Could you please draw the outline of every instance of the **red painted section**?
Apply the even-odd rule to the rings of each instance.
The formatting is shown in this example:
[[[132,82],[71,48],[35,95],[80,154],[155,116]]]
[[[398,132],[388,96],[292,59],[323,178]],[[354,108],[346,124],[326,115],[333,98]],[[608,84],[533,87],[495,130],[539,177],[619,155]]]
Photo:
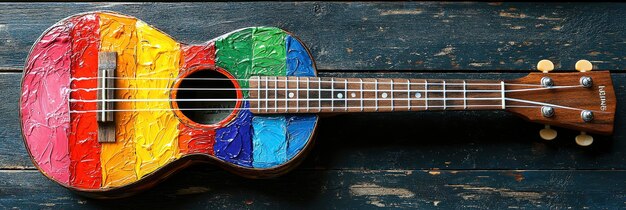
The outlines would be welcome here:
[[[71,127],[69,135],[70,157],[70,165],[69,169],[71,173],[70,182],[71,186],[82,188],[95,189],[101,187],[102,175],[100,157],[100,143],[98,143],[98,128],[96,112],[91,112],[87,113],[70,113]],[[71,32],[72,43],[71,52],[71,74],[73,78],[96,78],[98,69],[98,54],[100,41],[99,28],[99,19],[97,14],[90,14],[70,20],[75,24],[74,28]],[[84,89],[97,87],[97,79],[89,80],[76,80],[72,81],[70,86],[73,91],[70,95],[71,99],[93,100],[97,100],[97,90],[87,91]],[[75,111],[90,111],[97,110],[97,102],[70,102],[70,110]]]
[[[180,123],[179,126],[180,133],[179,134],[179,146],[181,153],[185,154],[200,153],[214,155],[213,146],[215,142],[215,130],[212,128],[193,128],[184,123]],[[182,47],[181,71],[179,75],[185,75],[190,68],[197,65],[214,65],[215,61],[215,48],[213,42],[211,42],[205,45],[185,46]]]
[[[193,66],[198,65],[215,65],[215,47],[213,41],[204,45],[182,46],[182,56],[181,63],[181,69],[180,74],[182,75],[186,73],[185,69],[186,70]]]

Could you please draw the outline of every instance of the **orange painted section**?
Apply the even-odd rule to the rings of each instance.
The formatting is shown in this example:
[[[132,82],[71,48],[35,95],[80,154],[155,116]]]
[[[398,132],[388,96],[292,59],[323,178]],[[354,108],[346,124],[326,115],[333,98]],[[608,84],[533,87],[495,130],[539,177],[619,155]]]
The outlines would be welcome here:
[[[125,185],[133,182],[138,179],[137,173],[135,168],[137,160],[135,153],[135,132],[134,128],[136,119],[136,112],[115,112],[116,128],[116,143],[108,143],[102,144],[101,158],[102,172],[102,187],[113,187]],[[118,52],[116,76],[122,78],[130,78],[134,77],[137,67],[137,62],[135,57],[138,41],[136,31],[136,19],[125,16],[102,13],[100,19],[101,51]],[[116,91],[116,98],[132,99],[136,92],[134,89],[120,89]],[[116,87],[123,88],[136,88],[137,86],[134,80],[120,79],[115,81]],[[116,109],[121,110],[129,110],[134,109],[134,102],[116,102]]]

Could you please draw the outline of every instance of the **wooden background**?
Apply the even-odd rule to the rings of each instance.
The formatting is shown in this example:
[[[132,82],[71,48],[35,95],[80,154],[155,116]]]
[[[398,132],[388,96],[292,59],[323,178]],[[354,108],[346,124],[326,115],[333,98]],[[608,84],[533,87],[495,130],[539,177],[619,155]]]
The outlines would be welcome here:
[[[0,169],[0,208],[35,208],[132,207],[173,208],[341,208],[358,209],[368,207],[470,208],[600,208],[605,209],[626,208],[626,109],[622,108],[626,102],[626,29],[626,4],[440,3],[296,3],[292,2],[258,3],[238,3],[134,4],[116,3],[0,4]],[[522,76],[531,71],[539,59],[551,59],[558,70],[571,69],[578,59],[588,59],[598,68],[612,70],[618,102],[614,137],[597,137],[594,145],[585,149],[574,144],[576,132],[559,129],[559,137],[551,142],[542,141],[537,134],[542,125],[528,123],[505,112],[448,112],[339,115],[321,120],[315,148],[302,165],[286,176],[269,180],[250,180],[237,177],[210,165],[200,165],[184,170],[152,190],[131,198],[115,201],[92,200],[78,196],[44,178],[32,165],[22,143],[17,111],[21,70],[31,45],[45,29],[66,16],[91,10],[111,10],[138,17],[185,43],[200,43],[238,28],[261,25],[281,27],[298,35],[311,49],[321,76],[360,77],[461,78],[509,79]]]

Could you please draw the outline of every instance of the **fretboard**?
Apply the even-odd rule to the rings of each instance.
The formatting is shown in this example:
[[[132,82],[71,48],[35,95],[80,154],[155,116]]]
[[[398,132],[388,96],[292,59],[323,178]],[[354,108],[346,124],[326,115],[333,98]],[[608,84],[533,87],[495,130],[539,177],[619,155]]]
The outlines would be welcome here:
[[[505,86],[503,82],[499,81],[471,80],[437,80],[392,78],[344,78],[322,77],[252,77],[249,81],[249,95],[250,109],[253,113],[260,114],[285,113],[330,113],[353,112],[382,112],[405,111],[445,110],[471,110],[502,109],[506,108],[505,99]]]

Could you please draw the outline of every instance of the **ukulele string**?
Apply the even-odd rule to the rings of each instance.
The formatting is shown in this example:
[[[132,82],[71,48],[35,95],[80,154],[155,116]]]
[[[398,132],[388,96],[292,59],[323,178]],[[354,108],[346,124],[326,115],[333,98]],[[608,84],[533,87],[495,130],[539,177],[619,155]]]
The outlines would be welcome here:
[[[174,109],[170,108],[156,109],[137,109],[115,110],[73,110],[69,113],[89,113],[112,112],[148,112],[171,111],[227,111],[250,110],[259,109],[257,108],[240,108],[234,107],[232,108],[184,108]],[[428,106],[428,108],[471,108],[482,107],[486,108],[493,107],[501,107],[501,105],[469,105],[465,106],[461,105],[449,105],[445,106]],[[364,106],[363,109],[388,108],[426,108],[426,106],[372,106]],[[515,105],[511,106],[506,106],[513,108],[537,108],[542,106],[534,106]],[[279,110],[295,110],[297,109],[302,110],[302,107],[286,107],[284,108],[279,108]],[[312,110],[317,110],[328,109],[332,107],[308,107]],[[346,109],[346,107],[333,107],[336,109]],[[356,108],[360,109],[362,107],[358,107],[347,107],[347,109],[353,108],[352,109]],[[303,112],[300,114],[313,113],[317,112],[312,112]],[[275,111],[270,113],[281,113],[277,111]],[[260,108],[261,110],[265,110],[265,108]],[[269,108],[272,110],[274,108]]]
[[[211,81],[241,81],[268,82],[286,82],[286,80],[273,79],[270,77],[265,77],[265,79],[242,79],[220,78],[144,78],[122,77],[79,77],[75,78],[70,78],[70,81],[94,80],[103,78],[107,79],[126,80],[166,80],[170,81],[181,80],[188,80]],[[391,81],[392,82],[382,82],[384,81],[371,82],[365,81],[361,82],[349,81],[345,84],[400,84],[404,85],[404,82],[400,83]],[[309,80],[300,80],[300,82],[320,83],[334,83],[339,84],[340,81],[324,80],[310,80],[310,78],[325,78],[323,77],[298,77],[301,78],[309,78]],[[422,85],[426,84],[431,85],[442,85],[445,83],[431,82],[411,82],[408,84],[415,85]],[[465,85],[472,85],[495,86],[500,86],[502,83],[466,83]],[[505,85],[516,86],[522,86],[543,87],[539,84],[525,84],[505,83]],[[464,85],[463,83],[447,83],[444,85]],[[391,78],[360,78],[363,79],[391,79]],[[352,78],[342,78],[345,79],[354,79]],[[423,80],[421,79],[413,79],[414,80]],[[411,79],[407,79],[410,81]]]
[[[219,99],[210,98],[204,99],[170,99],[166,98],[160,99],[70,99],[70,102],[148,102],[171,101],[202,101],[207,102],[211,101],[216,102],[243,101],[247,100],[250,101],[283,101],[287,100],[304,101],[333,100],[341,101],[346,100],[392,100],[390,99],[381,99],[361,98],[343,99],[339,98],[323,99],[318,98],[298,99],[279,98],[235,99],[231,98]],[[385,91],[377,90],[367,90],[345,89],[295,89],[291,88],[287,89],[275,89],[272,91],[285,91],[289,90],[304,91],[321,91],[321,90],[337,92],[353,92],[351,93],[360,92],[397,92],[410,94],[410,92],[422,92],[418,90],[389,90]],[[501,93],[501,90],[429,90],[423,92],[433,93]],[[428,99],[424,98],[411,98],[410,100],[415,100],[419,101],[428,100],[498,100],[502,98],[442,98],[441,99],[433,98]],[[504,92],[519,92],[534,91],[550,89],[575,88],[583,86],[581,85],[575,85],[573,86],[557,86],[546,88],[537,88],[525,89],[509,90]],[[249,90],[247,91],[262,90],[257,88],[208,88],[205,90]],[[156,88],[160,90],[170,90],[167,88]]]
[[[266,90],[259,88],[77,88],[69,90],[72,92],[81,91],[85,91],[110,90],[168,90],[166,91],[175,90],[203,91],[251,91]],[[421,90],[401,90],[397,89],[391,90],[373,90],[367,89],[363,90],[357,89],[335,89],[313,88],[306,89],[298,88],[275,88],[266,88],[269,90],[290,91],[288,90],[301,91],[333,91],[338,92],[342,91],[371,92],[397,92],[401,93],[406,92],[418,92]],[[438,92],[463,93],[461,92],[472,93],[499,93],[503,92],[499,89],[495,89],[491,90],[428,90],[429,94],[431,92],[437,93]],[[573,85],[569,86],[559,86],[536,88],[505,90],[505,92],[518,92],[535,91],[551,89],[556,89],[573,88],[584,87],[581,85]],[[453,85],[447,83],[446,87]],[[429,85],[433,85],[430,82]]]
[[[272,109],[289,110],[293,109],[300,110],[304,107],[280,107],[282,108],[274,107],[258,107],[248,108],[234,107],[232,108],[200,108],[174,109],[170,108],[162,109],[138,109],[116,110],[73,110],[69,112],[72,113],[106,112],[142,111],[169,111],[180,110],[185,111],[185,110],[208,111],[225,111],[261,109],[266,110]],[[512,98],[506,98],[504,100],[534,105],[537,106],[521,105],[506,105],[507,108],[538,108],[544,106],[551,106],[559,108],[581,111],[584,109],[576,108],[541,102]],[[386,107],[397,108],[457,108],[488,107],[501,107],[501,104],[495,104],[491,105],[457,105],[435,106],[377,106],[371,107],[363,106],[363,108],[382,108]],[[318,109],[320,110],[324,108],[338,109],[361,108],[361,106],[355,106],[351,107],[345,106],[319,107],[309,107],[309,109]],[[503,98],[466,98],[463,100],[474,100],[478,99],[493,100],[500,100]],[[460,100],[462,99],[442,98],[438,99],[423,99],[426,100]],[[260,101],[257,99],[235,99],[233,100],[248,101]],[[322,99],[322,101],[336,101],[334,100],[342,101],[347,99]],[[318,101],[321,99],[297,99],[300,100],[309,100]],[[602,113],[609,113],[605,111],[596,111]],[[377,100],[375,99],[362,99],[365,100]],[[377,99],[380,100],[391,100],[389,99]],[[266,101],[275,101],[274,99]],[[171,101],[166,99],[163,101]]]
[[[294,101],[353,101],[355,100],[362,101],[379,100],[377,101],[394,100],[392,99],[377,99],[363,98],[343,99],[339,98],[323,99],[318,98],[314,99],[280,99],[276,98],[272,99],[234,99],[229,99],[114,99],[94,100],[70,99],[70,102],[130,102],[185,101],[208,102],[250,101],[263,102],[273,101],[273,102],[293,100]],[[542,88],[534,88],[507,90],[504,92],[520,92],[544,90],[548,89],[571,88],[583,87],[580,85],[544,87],[540,85],[524,84],[496,83],[462,83],[458,84],[452,83],[409,83],[409,85],[427,84],[432,85],[444,85],[448,86],[457,85],[480,85],[484,86],[489,85],[497,86],[506,85],[530,86],[535,87],[539,86]],[[88,91],[107,89],[146,90],[194,90],[198,91],[203,90],[209,91],[226,90],[234,90],[239,91],[243,90],[254,91],[260,91],[263,89],[257,88],[161,88],[87,88],[83,89],[72,89],[71,91],[83,90]],[[547,105],[565,109],[582,110],[576,108],[540,102],[511,98],[504,98],[504,100],[536,105],[540,106],[516,106],[519,108],[534,108]],[[319,91],[324,90],[338,92],[352,92],[356,91],[369,92],[383,92],[379,90],[334,89],[314,89],[284,88],[280,89],[274,87],[273,91],[282,90],[280,91],[294,90],[299,91],[303,90],[308,91],[315,90]],[[407,101],[452,100],[501,100],[503,97],[497,98],[425,98],[411,99]],[[502,90],[428,90],[429,93],[442,92],[457,92],[474,93],[478,92],[487,93],[502,93]],[[218,78],[184,78],[182,79],[205,80],[223,80],[228,81],[235,80],[262,81],[266,82],[271,81],[268,79],[240,79]],[[177,80],[174,78],[144,78],[110,77],[105,77],[116,79],[169,80]],[[84,110],[80,112],[145,111],[158,111],[153,109],[141,110]],[[351,82],[345,81],[344,84],[365,84],[369,83],[380,84],[400,84],[391,82]],[[424,91],[425,90],[384,90],[384,92],[405,92]],[[268,108],[225,108],[225,110],[250,109],[266,109]],[[71,78],[77,81],[98,78],[84,78]],[[207,111],[216,110],[216,108],[198,108]],[[328,108],[347,109],[347,106],[341,107],[333,107],[326,107]],[[480,105],[482,106],[497,107],[502,105]],[[418,106],[407,106],[404,108],[421,108]],[[286,82],[286,80],[271,80],[274,82]],[[299,109],[298,107],[293,108],[284,107],[279,109]],[[316,82],[337,82],[335,81],[323,81],[319,80]],[[463,107],[470,107],[478,105],[463,105]],[[453,107],[456,105],[449,105],[442,108]],[[514,108],[514,106],[509,105],[508,108]],[[162,109],[165,110],[177,110],[175,109]],[[397,108],[402,106],[390,106]],[[433,108],[439,108],[432,106],[427,106]]]
[[[283,98],[259,99],[237,99],[233,98],[223,99],[180,99],[158,98],[154,98],[150,99],[70,99],[70,102],[168,102],[172,101],[179,102],[236,102],[243,101],[241,102],[250,101],[299,101],[328,101],[359,101],[363,100],[366,101],[371,100],[386,101],[390,101],[390,98],[381,98],[377,99],[371,98],[329,98],[319,98],[287,99]],[[451,100],[502,100],[501,96],[496,98],[427,98],[429,99],[423,98],[411,99],[411,101],[416,101],[437,100],[441,101],[446,100],[446,101]],[[408,101],[405,99],[394,99],[400,101]]]

